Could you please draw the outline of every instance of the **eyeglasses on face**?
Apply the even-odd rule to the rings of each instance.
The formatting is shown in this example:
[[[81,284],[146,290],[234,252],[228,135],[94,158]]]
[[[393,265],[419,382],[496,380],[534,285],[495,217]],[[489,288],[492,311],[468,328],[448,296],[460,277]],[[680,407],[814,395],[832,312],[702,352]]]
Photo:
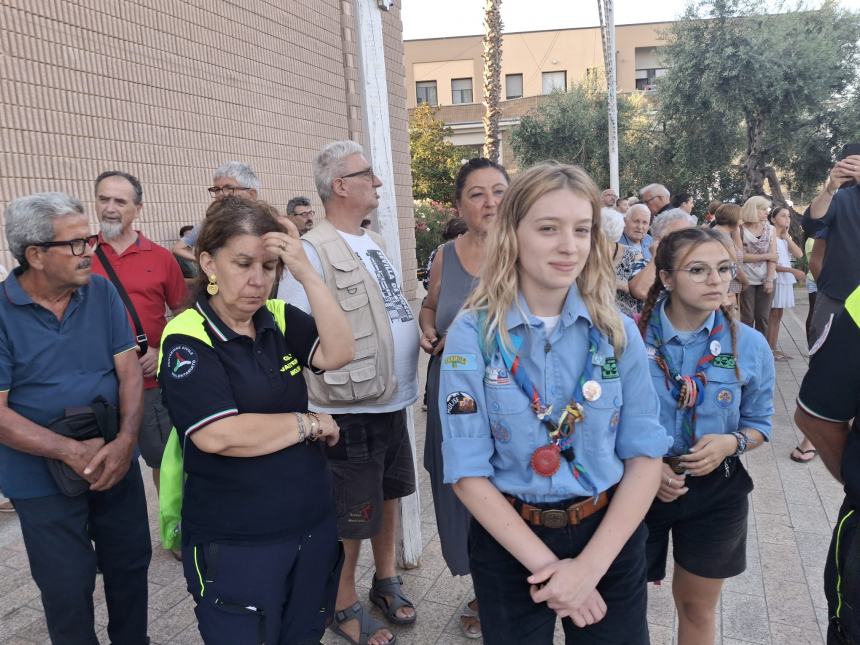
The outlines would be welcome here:
[[[91,235],[85,238],[78,238],[70,240],[55,241],[40,243],[35,243],[31,246],[35,246],[47,249],[47,248],[67,246],[71,249],[72,256],[82,256],[88,247],[93,248],[98,244],[98,235]]]
[[[733,263],[727,263],[715,267],[711,267],[703,264],[685,268],[675,269],[674,272],[687,272],[691,280],[696,283],[702,283],[706,282],[711,273],[715,271],[722,282],[727,282],[736,277],[737,273],[737,265]]]
[[[293,216],[300,217],[310,217],[310,218],[314,217],[316,211],[310,210],[299,213],[293,213]]]
[[[223,186],[225,187],[212,186],[206,189],[212,197],[217,197],[220,195],[228,196],[233,195],[235,191],[248,191],[252,189],[248,187],[238,186]]]
[[[368,167],[368,168],[341,176],[340,179],[343,179],[355,177],[365,177],[372,180],[375,175],[372,167]]]

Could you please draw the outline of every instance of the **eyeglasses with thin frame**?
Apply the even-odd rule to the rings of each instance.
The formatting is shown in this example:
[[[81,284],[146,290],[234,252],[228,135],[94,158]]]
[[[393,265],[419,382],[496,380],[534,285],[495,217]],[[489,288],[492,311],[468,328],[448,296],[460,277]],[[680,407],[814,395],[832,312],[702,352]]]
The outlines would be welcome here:
[[[206,189],[212,197],[217,197],[221,194],[228,196],[233,195],[235,191],[248,191],[252,188],[241,186],[223,186],[225,187],[212,186]]]
[[[316,211],[310,210],[299,213],[293,213],[293,216],[300,217],[314,217]]]
[[[369,167],[363,170],[358,171],[339,177],[341,179],[356,177],[365,177],[372,180],[375,175],[372,167]]]
[[[728,282],[736,277],[738,268],[736,264],[731,263],[729,264],[722,264],[716,267],[712,267],[705,265],[697,265],[687,268],[674,269],[673,272],[687,272],[691,280],[696,283],[705,283],[712,272],[716,272],[722,282]]]
[[[35,243],[31,246],[35,246],[47,249],[47,248],[67,246],[70,248],[72,255],[77,256],[83,256],[88,247],[94,248],[98,243],[98,235],[91,235],[85,238],[77,238],[70,240],[55,241],[40,243]]]

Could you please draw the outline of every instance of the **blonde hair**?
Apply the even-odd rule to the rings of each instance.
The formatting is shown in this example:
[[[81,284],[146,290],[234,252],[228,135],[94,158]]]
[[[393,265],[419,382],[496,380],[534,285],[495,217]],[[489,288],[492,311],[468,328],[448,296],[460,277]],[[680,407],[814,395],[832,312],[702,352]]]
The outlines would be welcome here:
[[[760,196],[752,196],[745,202],[741,208],[741,220],[745,223],[757,223],[760,221],[758,217],[757,210],[759,206],[762,206],[769,210],[771,206],[771,201],[764,197]]]
[[[620,355],[626,342],[623,322],[616,307],[615,294],[615,276],[609,244],[602,230],[599,191],[593,181],[581,167],[554,163],[542,163],[520,173],[514,178],[500,205],[496,224],[491,231],[487,247],[494,250],[485,262],[479,282],[463,308],[477,312],[483,334],[482,345],[487,351],[494,346],[497,333],[507,348],[512,347],[505,322],[508,310],[516,305],[519,290],[517,230],[522,220],[538,199],[553,191],[567,189],[586,199],[591,204],[592,218],[590,252],[576,283],[593,323],[608,339],[615,349],[616,355]]]

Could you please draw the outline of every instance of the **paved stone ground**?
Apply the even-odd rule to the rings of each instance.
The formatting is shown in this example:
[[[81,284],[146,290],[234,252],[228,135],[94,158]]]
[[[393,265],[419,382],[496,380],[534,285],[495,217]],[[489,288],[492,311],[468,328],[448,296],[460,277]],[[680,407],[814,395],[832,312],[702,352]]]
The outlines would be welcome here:
[[[821,583],[830,533],[842,497],[840,487],[831,479],[818,459],[808,465],[794,464],[787,457],[799,438],[792,421],[795,397],[807,364],[803,327],[806,310],[806,293],[797,289],[798,307],[784,318],[780,345],[794,360],[777,363],[778,390],[776,395],[773,442],[750,453],[745,459],[756,486],[751,498],[747,572],[726,583],[719,608],[718,641],[724,645],[822,643],[826,627],[826,606]],[[422,527],[424,544],[421,567],[403,573],[406,589],[416,603],[419,617],[416,626],[394,629],[401,644],[465,645],[469,641],[460,635],[457,617],[461,606],[471,595],[469,580],[451,577],[444,564],[437,535],[427,474],[419,467]],[[37,588],[31,579],[15,515],[0,515],[0,644],[49,643]],[[156,644],[196,644],[201,642],[180,566],[154,542],[154,555],[150,571],[150,635]],[[673,644],[676,619],[669,585],[649,587],[649,620],[653,644]],[[367,590],[373,571],[369,549],[363,553],[359,566],[360,586]],[[96,598],[96,618],[103,644],[108,642],[104,632],[107,616],[100,588]],[[157,535],[155,497],[151,482],[147,482],[153,536]],[[424,415],[416,405],[416,420],[420,455],[423,449]],[[328,634],[324,642],[333,644],[346,642]],[[555,643],[564,643],[559,628]]]

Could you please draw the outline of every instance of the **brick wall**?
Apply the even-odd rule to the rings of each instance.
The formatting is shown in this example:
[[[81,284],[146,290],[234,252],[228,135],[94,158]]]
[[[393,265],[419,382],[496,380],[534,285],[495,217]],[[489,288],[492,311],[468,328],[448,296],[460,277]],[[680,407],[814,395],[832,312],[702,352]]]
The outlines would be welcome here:
[[[349,137],[353,125],[360,122],[360,105],[348,103],[357,93],[357,77],[349,72],[356,46],[343,40],[344,26],[353,21],[350,0],[292,0],[282,3],[229,0],[196,4],[158,0],[0,0],[0,209],[14,197],[45,190],[62,190],[83,199],[92,212],[92,179],[104,169],[115,168],[134,173],[143,182],[145,206],[139,224],[145,234],[166,245],[175,239],[180,225],[199,221],[206,209],[212,169],[232,158],[250,163],[263,181],[262,198],[281,208],[295,194],[309,195],[321,211],[310,170],[313,156],[327,141]],[[385,15],[386,51],[391,60],[389,71],[400,217],[405,259],[415,255],[407,251],[412,222],[408,147],[404,149],[406,114],[399,12]],[[0,260],[8,267],[12,265],[4,235],[0,243]]]

